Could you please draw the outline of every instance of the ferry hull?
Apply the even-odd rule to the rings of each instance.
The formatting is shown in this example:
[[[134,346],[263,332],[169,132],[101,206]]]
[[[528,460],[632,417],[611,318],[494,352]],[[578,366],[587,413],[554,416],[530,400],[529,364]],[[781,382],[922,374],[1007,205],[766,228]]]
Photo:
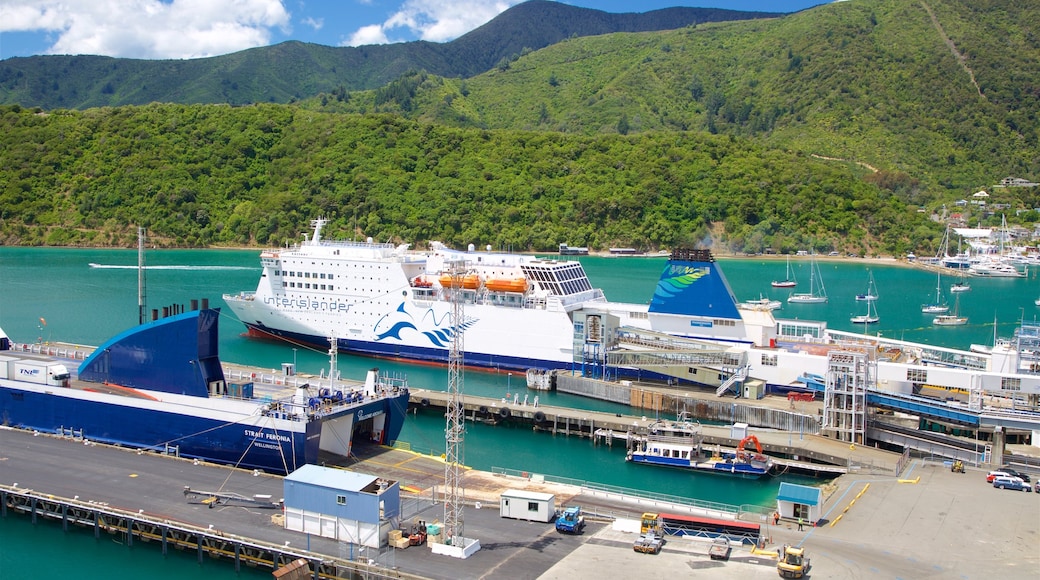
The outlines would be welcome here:
[[[339,351],[371,357],[441,364],[447,364],[449,351],[443,348],[427,347],[408,344],[345,339],[338,339]],[[464,351],[464,364],[470,367],[524,371],[533,367],[549,369],[569,369],[574,365],[570,360],[541,358],[485,352],[472,351],[468,349]],[[320,346],[327,343],[327,339],[309,334],[292,332],[246,323],[249,334],[256,337],[277,339]]]
[[[328,388],[259,386],[264,395],[253,397],[253,385],[228,385],[216,349],[218,311],[202,309],[138,326],[107,342],[83,361],[75,378],[62,363],[70,362],[34,353],[32,346],[0,343],[0,375],[0,425],[77,437],[94,441],[283,474],[309,463],[319,463],[326,454],[348,458],[353,441],[361,439],[391,445],[401,433],[406,415],[409,393],[403,382],[381,382],[373,369],[364,385],[333,384]]]
[[[391,444],[400,436],[408,403],[407,394],[396,398],[389,397],[347,410],[337,415],[304,422],[290,422],[261,414],[258,406],[256,414],[213,412],[209,418],[176,411],[158,401],[135,400],[120,404],[119,397],[72,391],[42,391],[3,379],[0,383],[0,423],[5,426],[51,433],[73,434],[86,440],[154,451],[190,458],[283,474],[309,463],[318,463],[323,450],[346,458],[351,440],[361,437],[371,442],[373,433],[379,437],[374,443]],[[372,427],[375,416],[379,418],[377,428]]]
[[[755,466],[747,463],[716,461],[692,462],[686,459],[659,456],[640,453],[633,453],[630,458],[631,462],[651,465],[687,469],[699,472],[706,473],[752,479],[760,478],[768,474],[768,469]]]

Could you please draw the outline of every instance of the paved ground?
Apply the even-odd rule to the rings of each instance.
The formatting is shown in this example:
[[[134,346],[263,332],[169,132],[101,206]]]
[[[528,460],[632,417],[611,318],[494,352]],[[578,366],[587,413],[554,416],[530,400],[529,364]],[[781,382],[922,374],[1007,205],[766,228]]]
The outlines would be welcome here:
[[[984,481],[985,471],[968,469],[967,474],[953,474],[941,464],[917,463],[907,478],[918,483],[899,483],[894,478],[860,478],[844,476],[826,504],[826,517],[831,521],[843,515],[832,527],[828,522],[800,533],[789,523],[769,530],[769,549],[783,544],[804,545],[812,565],[809,577],[833,579],[878,579],[959,578],[963,579],[1040,578],[1040,494],[997,490]],[[694,574],[706,578],[776,578],[775,559],[753,555],[749,550],[735,550],[730,562],[714,562],[707,558],[707,545],[688,546],[695,541],[669,540],[661,554],[654,557],[633,552],[630,546],[632,536],[608,531],[600,533],[540,577],[544,579],[572,579],[591,569],[610,570],[612,577],[638,577],[653,569],[654,576],[665,577]],[[845,512],[846,508],[868,482],[870,488]]]
[[[903,477],[917,483],[899,483],[895,478],[849,474],[837,480],[837,490],[826,498],[824,525],[799,532],[788,525],[766,528],[767,549],[786,544],[805,545],[812,564],[810,577],[834,579],[917,578],[1003,579],[1040,578],[1040,494],[998,490],[984,482],[985,471],[968,468],[967,474],[954,474],[939,463],[915,463]],[[609,525],[592,522],[580,537],[557,534],[550,523],[523,522],[499,517],[495,494],[512,487],[554,491],[564,504],[580,490],[471,471],[474,499],[487,498],[482,509],[467,508],[465,535],[479,539],[483,549],[465,561],[433,554],[425,547],[362,553],[382,565],[436,579],[478,578],[543,579],[666,577],[695,576],[707,578],[777,578],[774,559],[736,548],[728,562],[710,561],[705,543],[677,538],[669,540],[660,555],[639,554],[630,548],[636,535],[614,531]],[[213,509],[186,502],[181,491],[185,484],[201,490],[228,489],[247,495],[262,493],[281,498],[281,478],[112,449],[0,428],[0,484],[23,487],[148,513],[280,544],[289,541],[294,546],[344,558],[357,558],[348,545],[286,531],[271,521],[271,510],[223,506]],[[439,470],[435,460],[393,454],[382,457],[382,463],[421,480]],[[419,497],[404,500],[405,518],[441,519],[444,508]],[[616,513],[640,513],[640,506],[614,503]],[[594,500],[576,496],[583,506]],[[870,487],[849,507],[866,484]]]

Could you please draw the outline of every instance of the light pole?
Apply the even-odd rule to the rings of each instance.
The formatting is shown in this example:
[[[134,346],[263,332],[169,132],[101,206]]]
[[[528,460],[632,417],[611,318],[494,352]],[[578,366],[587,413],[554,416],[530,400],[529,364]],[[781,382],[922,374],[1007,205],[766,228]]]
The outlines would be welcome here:
[[[508,373],[507,374],[507,395],[512,393],[511,392],[511,377],[512,373],[510,372]]]

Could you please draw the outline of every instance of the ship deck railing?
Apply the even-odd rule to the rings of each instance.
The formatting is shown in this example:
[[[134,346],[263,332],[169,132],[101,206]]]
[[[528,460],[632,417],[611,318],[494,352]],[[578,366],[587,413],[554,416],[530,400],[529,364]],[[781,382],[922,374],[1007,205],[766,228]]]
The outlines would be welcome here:
[[[58,343],[41,342],[39,343],[11,343],[11,351],[16,352],[35,354],[42,355],[71,360],[84,360],[96,350],[92,347],[73,345]]]

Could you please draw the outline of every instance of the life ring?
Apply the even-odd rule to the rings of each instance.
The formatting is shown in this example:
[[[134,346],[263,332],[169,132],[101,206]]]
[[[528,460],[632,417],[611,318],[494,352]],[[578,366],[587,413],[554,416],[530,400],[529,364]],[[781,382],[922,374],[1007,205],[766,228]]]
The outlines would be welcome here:
[[[540,422],[545,421],[546,417],[544,413],[540,411],[537,411],[534,415],[534,417],[535,421]]]
[[[511,413],[509,409],[509,408],[504,407],[499,409],[498,413],[501,418],[505,419],[510,417]]]
[[[430,403],[430,400],[426,398],[422,398],[420,402],[420,406],[424,408],[429,407]]]

